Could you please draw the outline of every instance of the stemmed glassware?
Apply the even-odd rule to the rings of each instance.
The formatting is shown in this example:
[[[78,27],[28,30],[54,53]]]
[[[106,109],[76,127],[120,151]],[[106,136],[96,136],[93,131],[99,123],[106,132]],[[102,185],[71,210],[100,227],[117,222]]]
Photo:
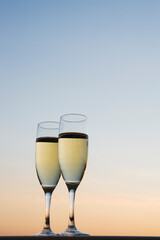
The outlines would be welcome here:
[[[48,236],[51,235],[55,235],[52,231],[50,227],[50,209],[51,197],[52,193],[56,186],[59,180],[61,173],[58,158],[58,142],[59,124],[58,122],[46,121],[48,122],[43,122],[39,123],[37,128],[36,147],[36,161],[35,159],[36,166],[36,170],[39,181],[44,191],[45,195],[45,224],[43,229],[41,233],[36,235]]]
[[[81,114],[77,114],[68,114],[61,116],[60,121],[58,152],[59,152],[59,161],[62,174],[64,180],[67,186],[69,192],[70,204],[69,215],[68,228],[63,232],[59,235],[70,236],[84,236],[89,235],[79,232],[76,228],[75,224],[74,211],[74,206],[75,194],[76,190],[82,179],[86,168],[88,153],[88,146],[87,123],[87,117]]]

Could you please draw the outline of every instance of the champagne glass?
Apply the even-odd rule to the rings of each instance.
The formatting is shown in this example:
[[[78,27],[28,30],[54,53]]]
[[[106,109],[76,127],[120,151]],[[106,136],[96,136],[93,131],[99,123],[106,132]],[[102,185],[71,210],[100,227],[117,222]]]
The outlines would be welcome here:
[[[52,231],[50,227],[50,206],[52,193],[56,186],[59,180],[61,173],[58,158],[58,140],[59,124],[58,122],[46,121],[48,122],[43,122],[39,123],[37,128],[36,147],[36,161],[35,159],[36,166],[36,170],[39,181],[44,191],[45,195],[45,224],[43,229],[41,233],[36,235],[45,236],[56,235]]]
[[[59,153],[59,161],[62,174],[64,180],[67,186],[69,193],[70,204],[69,215],[68,228],[63,232],[59,235],[70,236],[87,236],[88,234],[81,233],[77,230],[75,225],[74,210],[74,206],[75,194],[76,190],[82,179],[86,168],[88,153],[88,146],[87,123],[87,117],[81,114],[77,114],[68,114],[61,116],[60,120],[59,141],[59,147],[58,145]]]

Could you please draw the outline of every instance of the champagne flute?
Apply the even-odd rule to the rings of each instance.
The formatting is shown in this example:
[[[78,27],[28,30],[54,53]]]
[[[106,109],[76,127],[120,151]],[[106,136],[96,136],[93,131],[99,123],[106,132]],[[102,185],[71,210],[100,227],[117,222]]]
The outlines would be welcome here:
[[[41,233],[40,233],[36,235],[45,236],[56,235],[52,231],[50,227],[50,206],[52,193],[56,186],[59,180],[61,173],[58,158],[58,140],[59,124],[58,122],[46,121],[48,122],[43,122],[39,123],[37,128],[36,147],[36,158],[35,162],[36,164],[36,170],[39,181],[44,191],[45,195],[45,224],[43,229]]]
[[[59,151],[59,161],[62,174],[64,180],[67,186],[69,193],[70,204],[69,215],[68,228],[63,232],[59,235],[70,236],[87,236],[88,234],[81,233],[77,230],[75,225],[74,210],[74,206],[75,194],[76,190],[82,179],[86,168],[88,153],[88,146],[87,123],[87,118],[85,115],[73,113],[74,114],[66,114],[60,117],[59,143],[58,147]]]

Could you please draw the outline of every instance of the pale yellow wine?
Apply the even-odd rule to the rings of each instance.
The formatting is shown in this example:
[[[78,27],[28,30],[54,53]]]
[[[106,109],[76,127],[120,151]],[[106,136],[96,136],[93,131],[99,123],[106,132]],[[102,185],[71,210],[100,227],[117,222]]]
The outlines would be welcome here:
[[[49,188],[54,189],[57,184],[60,177],[60,169],[58,157],[58,138],[52,137],[41,137],[36,139],[36,169],[38,177],[39,180],[43,188]]]
[[[68,184],[79,184],[84,174],[86,167],[88,155],[88,135],[81,133],[71,132],[67,132],[65,133],[61,133],[59,136],[59,160],[62,173],[62,175],[67,185]]]

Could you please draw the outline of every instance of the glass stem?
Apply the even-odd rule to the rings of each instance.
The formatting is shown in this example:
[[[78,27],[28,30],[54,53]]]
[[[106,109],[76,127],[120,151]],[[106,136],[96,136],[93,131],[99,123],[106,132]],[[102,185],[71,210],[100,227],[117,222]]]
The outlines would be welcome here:
[[[68,228],[72,229],[76,229],[75,225],[74,214],[74,208],[75,194],[75,190],[74,189],[70,189],[69,192],[70,207],[69,210],[69,217]]]
[[[48,192],[45,192],[45,224],[44,229],[49,230],[50,230],[50,209],[51,197],[52,193]]]

